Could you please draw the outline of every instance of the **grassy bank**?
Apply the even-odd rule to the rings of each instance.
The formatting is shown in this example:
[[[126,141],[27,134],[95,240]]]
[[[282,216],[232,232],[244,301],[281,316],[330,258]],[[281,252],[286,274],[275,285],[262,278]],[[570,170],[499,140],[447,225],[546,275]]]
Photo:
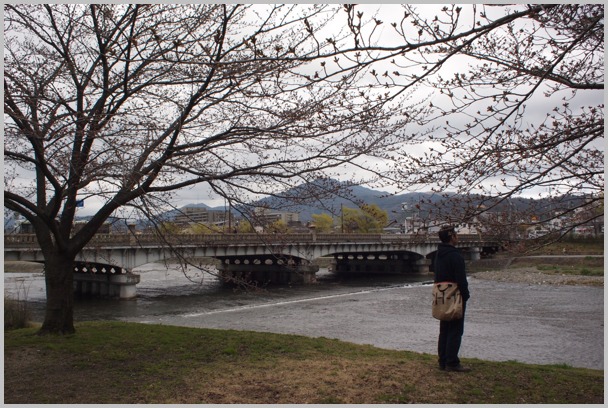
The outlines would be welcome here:
[[[579,403],[604,403],[604,371],[557,366],[544,366],[507,362],[502,363],[470,359],[462,361],[474,370],[469,373],[448,373],[437,370],[436,356],[402,351],[387,350],[330,339],[254,332],[214,330],[114,322],[79,323],[76,335],[63,337],[37,337],[33,328],[5,332],[5,403],[250,403]]]
[[[591,257],[591,256],[576,258],[553,258],[549,256],[548,257],[530,258],[525,257],[514,259],[510,266],[511,268],[524,267],[534,267],[538,270],[548,274],[559,274],[589,276],[604,276],[604,261],[603,257]]]
[[[528,255],[604,255],[604,238],[564,238],[563,240],[547,245],[543,245],[535,249],[536,241],[521,241],[516,255],[521,255],[525,252]]]

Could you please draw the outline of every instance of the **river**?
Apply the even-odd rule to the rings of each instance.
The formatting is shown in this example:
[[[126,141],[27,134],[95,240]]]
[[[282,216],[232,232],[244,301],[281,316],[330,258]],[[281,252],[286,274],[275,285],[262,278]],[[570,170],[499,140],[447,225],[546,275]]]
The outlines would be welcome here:
[[[341,278],[322,268],[317,274],[318,282],[312,285],[274,286],[255,291],[236,290],[221,284],[214,276],[196,271],[187,271],[188,279],[176,265],[148,264],[133,270],[141,276],[137,299],[128,301],[108,300],[77,300],[74,313],[76,321],[97,320],[115,320],[196,327],[262,331],[330,338],[385,348],[435,354],[438,322],[430,316],[430,276],[407,277],[399,276],[385,276]],[[541,285],[498,282],[469,277],[472,298],[468,303],[461,357],[498,361],[516,361],[540,364],[565,364],[576,367],[603,369],[604,357],[604,334],[603,287]],[[27,299],[31,306],[34,320],[43,320],[45,295],[43,276],[39,273],[4,273],[5,293]]]

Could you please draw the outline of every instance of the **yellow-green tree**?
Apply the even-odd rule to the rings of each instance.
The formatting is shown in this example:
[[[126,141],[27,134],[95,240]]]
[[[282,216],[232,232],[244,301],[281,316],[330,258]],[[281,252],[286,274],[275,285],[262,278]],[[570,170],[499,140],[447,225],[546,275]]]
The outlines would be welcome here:
[[[362,205],[361,209],[366,218],[367,219],[371,220],[370,225],[370,230],[367,232],[381,232],[388,223],[388,215],[386,211],[382,210],[379,206],[375,204],[369,205]]]
[[[250,221],[246,220],[240,220],[237,227],[237,233],[252,233],[256,231]]]
[[[282,233],[282,234],[291,232],[290,231],[290,229],[286,222],[282,220],[277,220],[265,227],[265,231],[269,233]]]
[[[331,232],[334,224],[334,221],[332,216],[326,213],[320,214],[312,214],[312,219],[317,233],[327,233]]]
[[[159,231],[163,234],[177,234],[181,232],[182,228],[178,225],[176,223],[170,222],[166,221],[168,222],[162,222],[159,226]]]
[[[196,234],[204,234],[217,233],[222,232],[222,228],[217,226],[218,225],[210,225],[202,223],[195,223],[197,224],[193,224],[190,228],[191,233]]]
[[[381,232],[383,227],[387,224],[388,216],[386,211],[381,210],[377,205],[374,204],[370,205],[363,205],[358,209],[343,207],[342,221],[343,223],[343,231],[347,233],[370,233]]]

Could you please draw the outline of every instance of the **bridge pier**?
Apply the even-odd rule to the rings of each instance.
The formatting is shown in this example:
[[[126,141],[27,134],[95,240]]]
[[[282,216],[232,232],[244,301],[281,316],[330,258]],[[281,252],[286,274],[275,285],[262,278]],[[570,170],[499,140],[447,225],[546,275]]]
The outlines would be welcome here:
[[[123,300],[134,299],[137,295],[136,290],[136,286],[140,281],[140,276],[132,273],[122,268],[109,265],[94,263],[83,263],[77,262],[74,269],[74,294],[79,297],[102,297],[117,298]]]
[[[122,300],[134,299],[137,295],[136,290],[136,286],[140,281],[140,275],[131,273],[117,275],[93,274],[74,274],[74,292],[76,296],[85,297],[101,297],[118,298]]]
[[[472,261],[477,261],[481,259],[481,248],[475,247],[471,247],[470,249],[469,247],[470,259]]]
[[[414,268],[414,273],[421,274],[427,274],[431,273],[431,260],[424,257],[420,257],[415,263]]]
[[[337,274],[362,273],[393,274],[420,274],[429,273],[429,267],[430,261],[420,255],[409,252],[395,252],[393,253],[372,253],[350,254],[336,254],[331,264],[331,270]]]
[[[243,282],[257,284],[308,284],[313,283],[317,280],[315,275],[320,266],[309,263],[305,260],[296,258],[278,259],[269,256],[265,257],[258,256],[249,258],[240,257],[236,258],[223,258],[221,264],[217,267],[223,280],[227,283],[236,283]]]

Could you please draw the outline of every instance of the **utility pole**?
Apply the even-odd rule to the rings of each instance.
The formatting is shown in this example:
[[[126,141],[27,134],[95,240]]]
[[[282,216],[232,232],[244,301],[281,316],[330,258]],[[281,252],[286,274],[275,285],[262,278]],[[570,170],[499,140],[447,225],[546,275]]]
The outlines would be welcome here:
[[[229,199],[228,204],[228,230],[230,234],[232,232],[231,223],[231,202]]]

